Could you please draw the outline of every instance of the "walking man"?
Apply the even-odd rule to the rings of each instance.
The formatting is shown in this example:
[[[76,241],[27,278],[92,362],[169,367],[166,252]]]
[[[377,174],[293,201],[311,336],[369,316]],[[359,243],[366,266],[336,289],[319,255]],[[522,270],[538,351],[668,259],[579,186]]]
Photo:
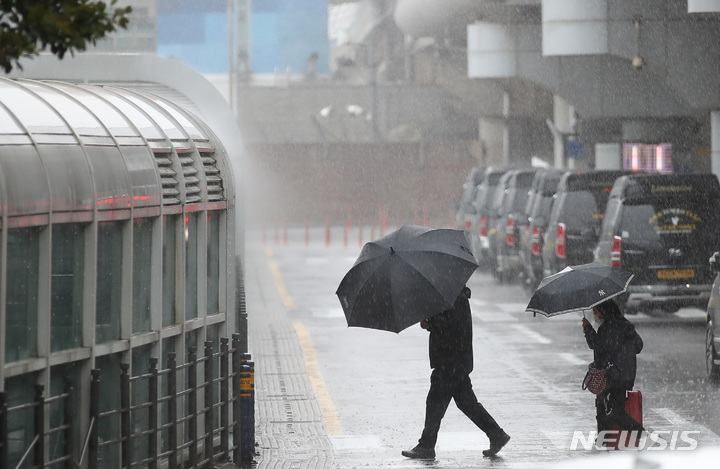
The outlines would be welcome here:
[[[483,451],[483,455],[490,457],[496,455],[511,438],[497,423],[478,400],[473,390],[469,375],[473,369],[472,328],[472,318],[469,304],[470,288],[464,287],[455,302],[452,308],[421,322],[421,327],[429,331],[429,354],[432,371],[430,388],[426,400],[425,426],[417,446],[409,450],[402,451],[402,455],[410,458],[425,459],[435,459],[435,446],[440,425],[451,399],[455,400],[457,407],[486,434],[490,442],[490,448]]]

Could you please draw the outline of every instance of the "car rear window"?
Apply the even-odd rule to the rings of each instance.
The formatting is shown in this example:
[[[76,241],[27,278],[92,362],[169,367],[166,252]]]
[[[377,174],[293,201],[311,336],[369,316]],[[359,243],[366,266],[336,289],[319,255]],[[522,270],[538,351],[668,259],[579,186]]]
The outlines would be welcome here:
[[[608,199],[609,193],[605,191],[605,187],[600,187],[593,190],[585,190],[568,192],[565,199],[562,220],[570,230],[581,230],[598,227],[601,225]]]
[[[714,249],[720,234],[719,202],[713,199],[709,200],[686,196],[640,201],[626,201],[621,220],[621,232],[622,238],[649,248],[657,249],[676,246],[680,244],[688,246],[701,246],[712,243]]]

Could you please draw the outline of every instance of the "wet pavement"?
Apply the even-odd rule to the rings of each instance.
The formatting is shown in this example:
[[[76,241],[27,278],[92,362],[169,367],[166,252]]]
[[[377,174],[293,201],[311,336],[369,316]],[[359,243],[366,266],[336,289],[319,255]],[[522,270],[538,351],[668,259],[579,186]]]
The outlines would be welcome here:
[[[246,283],[250,352],[255,363],[256,452],[255,468],[361,468],[365,467],[442,468],[536,468],[577,458],[584,463],[612,456],[596,450],[570,450],[573,431],[589,432],[595,429],[593,395],[579,388],[585,369],[592,356],[584,342],[580,327],[580,314],[547,319],[523,313],[530,295],[518,286],[498,285],[489,275],[477,273],[469,280],[474,326],[475,369],[471,375],[477,397],[513,439],[494,459],[481,456],[488,439],[451,403],[441,428],[434,461],[409,460],[399,453],[414,446],[422,428],[430,372],[427,355],[427,332],[415,325],[399,334],[347,327],[334,290],[359,253],[362,240],[358,235],[346,243],[340,230],[335,232],[329,246],[321,230],[309,236],[300,229],[291,231],[287,241],[264,239],[260,231],[247,235]],[[699,447],[720,444],[720,391],[703,382],[702,363],[695,363],[695,350],[702,339],[702,311],[694,310],[660,320],[640,314],[633,319],[646,342],[646,351],[640,355],[637,387],[644,391],[645,426],[658,431],[693,430]],[[669,344],[682,353],[667,352]],[[668,366],[679,370],[668,377]]]

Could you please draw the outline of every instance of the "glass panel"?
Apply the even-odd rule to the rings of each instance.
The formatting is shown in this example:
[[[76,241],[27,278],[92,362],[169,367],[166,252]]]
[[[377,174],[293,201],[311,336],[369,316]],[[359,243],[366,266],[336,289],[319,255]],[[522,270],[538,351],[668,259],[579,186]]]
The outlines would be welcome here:
[[[39,238],[40,230],[36,228],[25,228],[8,230],[7,265],[6,334],[6,363],[37,355],[38,287],[39,259]]]
[[[163,300],[163,314],[162,325],[165,327],[176,323],[176,307],[175,303],[176,287],[176,267],[177,245],[177,235],[176,235],[178,216],[166,216],[163,216],[164,231],[163,232],[163,269],[162,284]]]
[[[120,355],[108,355],[95,358],[95,368],[101,370],[99,385],[99,413],[120,409]],[[120,438],[120,414],[100,418],[98,422],[98,432],[100,441],[114,440]],[[98,467],[109,468],[119,468],[120,456],[120,447],[117,443],[107,446],[103,446],[98,449]]]
[[[162,340],[162,353],[160,369],[164,370],[169,368],[169,353],[175,352],[176,337],[169,337]],[[160,405],[160,424],[164,426],[169,424],[169,403],[166,401]],[[164,452],[169,450],[169,429],[160,430],[160,451]],[[168,396],[168,374],[160,375],[159,383],[160,389],[158,393],[159,396]]]
[[[3,103],[31,133],[71,134],[70,128],[67,125],[49,105],[27,91],[9,83],[2,83],[0,87]]]
[[[84,248],[84,233],[83,226],[78,224],[59,224],[52,227],[51,303],[51,350],[56,351],[82,346],[82,305]]]
[[[125,92],[124,96],[148,114],[152,120],[159,125],[168,138],[173,139],[186,139],[186,138],[182,131],[164,114],[152,104],[144,99],[138,97]],[[122,92],[119,90],[114,90],[117,92]]]
[[[220,262],[219,258],[220,248],[220,211],[208,212],[208,230],[207,253],[207,315],[213,315],[219,313],[219,276]]]
[[[158,130],[150,119],[142,112],[130,103],[115,94],[109,93],[103,93],[102,96],[119,109],[124,115],[128,117],[133,124],[146,139],[153,140],[161,139],[162,135]],[[122,91],[112,89],[112,91],[122,93]],[[108,88],[104,88],[103,90],[108,90]]]
[[[9,413],[7,422],[9,467],[16,467],[25,452],[30,446],[34,438],[33,408],[26,409]],[[34,398],[34,387],[36,380],[36,374],[27,374],[5,379],[5,389],[8,407],[13,407],[32,402]]]
[[[11,116],[4,107],[0,106],[0,134],[24,134],[26,133],[17,123]]]
[[[100,124],[96,117],[85,108],[69,97],[52,88],[47,88],[46,86],[31,82],[24,82],[23,86],[37,94],[62,114],[63,118],[67,121],[71,128],[79,135],[94,135],[98,136],[107,135],[106,131]]]
[[[149,360],[151,356],[151,345],[138,347],[132,350],[132,376],[138,376],[148,373],[150,365]],[[136,406],[149,402],[149,383],[148,378],[135,380],[132,384],[131,399],[131,405]],[[131,426],[133,433],[137,433],[145,431],[149,429],[149,414],[148,410],[140,410],[131,413]],[[136,438],[132,440],[131,449],[133,457],[132,463],[136,463],[151,456],[148,452],[147,438]]]
[[[96,324],[96,342],[100,343],[120,338],[120,328],[122,284],[123,243],[122,232],[122,222],[99,222],[98,227],[97,273]]]
[[[58,396],[64,393],[68,385],[72,386],[74,395],[73,398],[73,414],[79,415],[81,400],[77,398],[80,392],[80,384],[81,362],[74,362],[72,363],[59,365],[51,367],[51,387],[49,396]],[[49,436],[50,442],[50,460],[54,460],[62,457],[65,453],[65,436],[64,432],[56,432]],[[58,428],[64,424],[64,410],[65,400],[61,400],[53,402],[49,405],[50,421],[50,428]],[[78,423],[79,423],[77,418],[73,430],[74,441],[79,441],[80,435]]]
[[[152,225],[153,219],[149,218],[139,218],[134,219],[133,236],[133,333],[148,332],[150,330],[151,253],[152,237]]]
[[[185,320],[198,317],[197,305],[198,271],[197,259],[198,257],[198,213],[192,213],[187,215],[185,221],[186,265],[185,304]]]

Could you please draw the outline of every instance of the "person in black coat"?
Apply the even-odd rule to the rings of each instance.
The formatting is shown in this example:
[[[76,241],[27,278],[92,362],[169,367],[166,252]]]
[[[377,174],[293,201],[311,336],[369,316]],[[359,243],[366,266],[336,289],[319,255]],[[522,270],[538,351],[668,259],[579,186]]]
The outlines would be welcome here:
[[[604,369],[613,364],[606,372],[606,387],[598,396],[596,400],[596,415],[598,431],[611,430],[613,426],[618,426],[622,430],[644,432],[644,427],[625,412],[625,405],[627,397],[627,391],[633,390],[636,374],[637,365],[636,356],[643,349],[643,341],[635,329],[634,325],[623,316],[618,305],[612,300],[608,300],[593,308],[595,316],[601,323],[596,332],[587,319],[583,318],[583,329],[587,344],[594,352],[594,366],[598,369]]]
[[[429,331],[429,357],[432,370],[430,387],[426,401],[425,426],[417,446],[411,450],[401,451],[404,456],[412,458],[431,459],[435,457],[435,446],[440,425],[451,399],[455,400],[457,407],[487,435],[490,441],[490,449],[482,451],[485,456],[494,456],[508,442],[510,438],[481,404],[474,393],[469,375],[473,369],[472,326],[472,318],[469,304],[470,288],[464,287],[455,302],[452,308],[423,321],[420,326]]]

